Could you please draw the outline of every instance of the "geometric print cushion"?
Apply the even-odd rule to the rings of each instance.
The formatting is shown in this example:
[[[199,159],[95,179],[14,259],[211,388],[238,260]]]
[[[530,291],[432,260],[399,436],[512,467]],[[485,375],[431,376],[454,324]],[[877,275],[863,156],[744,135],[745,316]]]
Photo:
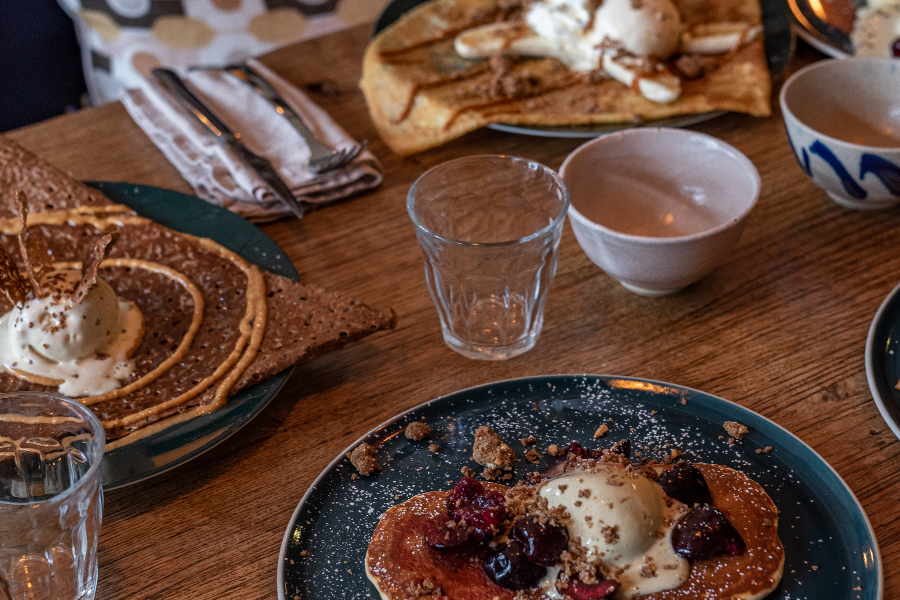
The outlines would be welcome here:
[[[281,46],[376,20],[390,0],[57,0],[74,20],[81,48],[87,86],[93,104],[116,100],[119,89],[137,87],[141,77],[147,77],[153,67],[221,66],[265,53]]]

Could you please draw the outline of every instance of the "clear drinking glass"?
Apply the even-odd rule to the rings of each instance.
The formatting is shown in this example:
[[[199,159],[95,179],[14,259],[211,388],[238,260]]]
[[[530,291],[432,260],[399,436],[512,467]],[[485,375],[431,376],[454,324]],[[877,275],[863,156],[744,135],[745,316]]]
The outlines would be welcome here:
[[[101,424],[91,411],[79,403],[56,394],[37,392],[0,393],[0,600],[89,600],[94,597],[97,583],[97,544],[103,501],[99,468],[105,445],[105,434]]]
[[[407,197],[407,208],[424,254],[426,281],[440,318],[444,340],[450,348],[470,358],[489,360],[503,360],[522,354],[533,347],[542,328],[545,299],[556,270],[562,226],[569,204],[569,193],[561,178],[545,166],[525,159],[499,155],[479,155],[452,160],[428,170],[412,186]]]

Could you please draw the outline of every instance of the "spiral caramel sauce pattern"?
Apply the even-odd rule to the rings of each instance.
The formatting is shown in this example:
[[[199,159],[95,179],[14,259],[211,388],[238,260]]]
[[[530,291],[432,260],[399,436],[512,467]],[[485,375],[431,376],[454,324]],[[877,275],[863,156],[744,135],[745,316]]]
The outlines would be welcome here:
[[[173,399],[136,413],[111,421],[102,421],[105,430],[121,427],[149,418],[165,410],[182,405],[212,387],[216,381],[220,381],[211,402],[153,424],[108,444],[107,450],[129,443],[184,420],[215,411],[226,403],[229,390],[255,358],[262,342],[267,316],[264,278],[259,268],[247,262],[238,255],[212,240],[178,232],[180,236],[202,249],[229,261],[247,276],[246,310],[238,326],[240,335],[233,350],[214,372],[188,391]],[[194,336],[202,324],[204,302],[199,290],[184,274],[163,265],[137,259],[116,258],[104,260],[101,267],[123,266],[146,269],[171,278],[184,286],[194,299],[194,314],[191,325],[175,352],[152,371],[134,382],[112,392],[79,400],[89,406],[104,400],[120,397],[143,387],[163,374],[188,353]],[[63,211],[46,211],[29,214],[28,225],[90,225],[102,230],[106,228],[148,224],[161,227],[152,220],[138,216],[128,207],[123,205],[81,207]],[[17,234],[22,224],[18,218],[0,219],[0,234]],[[81,267],[79,262],[54,264],[63,268]]]

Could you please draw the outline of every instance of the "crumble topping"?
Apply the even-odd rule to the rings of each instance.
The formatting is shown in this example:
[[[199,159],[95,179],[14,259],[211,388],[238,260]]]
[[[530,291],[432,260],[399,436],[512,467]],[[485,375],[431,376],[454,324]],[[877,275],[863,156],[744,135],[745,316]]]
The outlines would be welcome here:
[[[749,429],[744,425],[734,421],[726,421],[723,426],[729,436],[738,440],[741,440],[745,434],[749,433]]]
[[[507,444],[503,443],[499,435],[489,426],[481,426],[476,430],[474,443],[472,451],[472,458],[479,464],[485,467],[492,467],[507,471],[512,470],[517,460],[514,451]]]
[[[366,443],[362,443],[349,454],[350,463],[357,469],[360,475],[369,475],[381,469],[377,457],[377,448]]]
[[[412,440],[419,441],[423,439],[431,433],[431,428],[425,423],[416,421],[409,423],[405,430],[405,438]]]
[[[435,584],[431,579],[426,578],[424,579],[417,579],[410,583],[407,592],[411,598],[430,596],[443,596],[443,592],[440,586]]]

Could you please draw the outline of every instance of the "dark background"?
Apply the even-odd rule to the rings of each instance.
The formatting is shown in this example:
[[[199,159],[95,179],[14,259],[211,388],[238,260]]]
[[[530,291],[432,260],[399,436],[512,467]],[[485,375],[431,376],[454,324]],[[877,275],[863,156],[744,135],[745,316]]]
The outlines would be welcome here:
[[[78,45],[72,21],[55,0],[0,0],[0,133],[58,115],[80,107],[86,90]]]

